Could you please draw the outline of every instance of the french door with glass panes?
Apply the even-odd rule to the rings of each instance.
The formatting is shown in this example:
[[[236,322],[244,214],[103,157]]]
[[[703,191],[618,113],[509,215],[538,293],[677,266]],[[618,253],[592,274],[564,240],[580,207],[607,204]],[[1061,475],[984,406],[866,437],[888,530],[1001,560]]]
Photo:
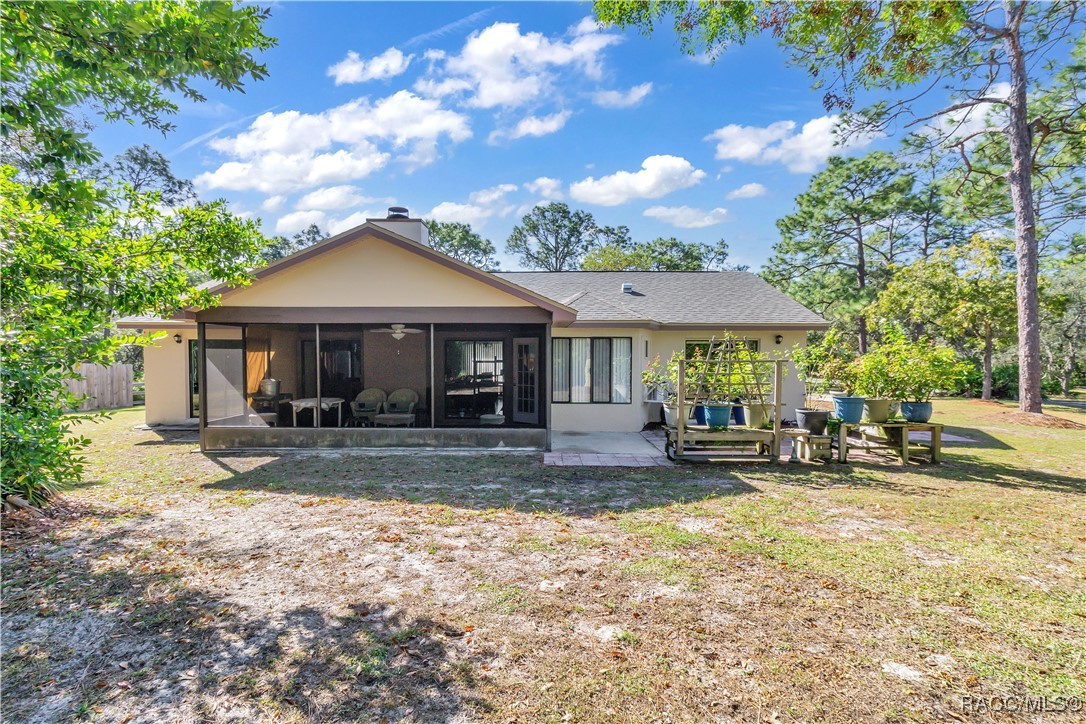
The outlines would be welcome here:
[[[513,421],[517,423],[539,424],[539,338],[514,338],[513,343],[514,368],[513,403]]]

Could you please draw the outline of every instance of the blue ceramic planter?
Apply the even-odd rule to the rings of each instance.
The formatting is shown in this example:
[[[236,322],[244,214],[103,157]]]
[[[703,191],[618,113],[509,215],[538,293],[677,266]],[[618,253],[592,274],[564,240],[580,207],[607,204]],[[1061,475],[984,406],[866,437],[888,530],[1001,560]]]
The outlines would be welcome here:
[[[705,424],[712,428],[727,428],[731,419],[733,406],[732,404],[709,404],[705,406]]]
[[[903,402],[901,404],[901,414],[908,422],[924,423],[929,421],[932,415],[933,410],[931,402]]]
[[[694,405],[693,416],[697,424],[702,425],[707,425],[706,418],[705,407],[702,405]]]
[[[865,398],[856,396],[833,396],[834,412],[834,416],[847,424],[857,424],[861,421],[863,414]]]

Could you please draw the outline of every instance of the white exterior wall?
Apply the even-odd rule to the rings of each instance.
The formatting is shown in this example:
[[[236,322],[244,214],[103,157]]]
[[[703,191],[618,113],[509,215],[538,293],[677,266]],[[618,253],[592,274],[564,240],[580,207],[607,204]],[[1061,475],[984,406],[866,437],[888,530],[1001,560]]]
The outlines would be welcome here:
[[[583,432],[627,432],[640,431],[646,423],[659,420],[661,404],[642,402],[646,395],[640,376],[647,363],[658,354],[664,362],[677,350],[684,349],[687,340],[710,339],[714,334],[721,335],[725,330],[656,330],[629,328],[571,328],[553,328],[552,338],[575,337],[631,337],[633,342],[632,379],[633,402],[629,404],[577,403],[552,403],[551,410],[552,429],[556,431]],[[760,350],[772,358],[790,358],[794,346],[805,344],[806,331],[800,330],[731,330],[733,336],[758,340]],[[794,366],[789,362],[786,366],[782,400],[782,415],[784,419],[796,419],[795,410],[804,404],[804,388],[796,373]],[[775,343],[777,333],[783,336],[780,346]]]
[[[165,336],[157,340],[155,345],[144,347],[145,415],[147,424],[161,424],[182,423],[189,419],[188,381],[189,377],[188,359],[189,341],[197,338],[197,329],[167,330]],[[182,335],[182,344],[177,344],[173,337],[177,332]]]
[[[646,395],[640,376],[647,362],[658,354],[666,361],[675,350],[683,349],[687,340],[707,339],[714,335],[712,331],[689,330],[679,331],[626,328],[572,328],[553,328],[552,337],[630,337],[632,341],[632,402],[628,404],[551,403],[552,430],[584,432],[632,432],[641,430],[646,423],[659,420],[660,404],[642,402]],[[179,423],[188,420],[188,340],[196,338],[196,329],[171,330],[153,346],[144,349],[145,371],[146,423]],[[792,348],[806,340],[806,331],[733,331],[736,336],[759,340],[759,349],[773,357],[790,357]],[[783,417],[795,420],[795,410],[803,404],[804,388],[792,365],[788,363],[784,382]],[[179,330],[183,336],[182,344],[175,344],[172,335]],[[778,333],[784,337],[781,345],[775,344],[774,339]]]

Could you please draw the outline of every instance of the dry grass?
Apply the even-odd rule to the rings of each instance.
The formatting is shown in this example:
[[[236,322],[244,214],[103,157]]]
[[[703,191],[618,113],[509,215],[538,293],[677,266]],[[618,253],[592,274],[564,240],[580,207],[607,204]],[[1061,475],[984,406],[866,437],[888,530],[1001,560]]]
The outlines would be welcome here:
[[[3,664],[5,718],[13,721],[100,720],[496,721],[892,721],[968,719],[961,696],[1077,696],[1086,691],[1086,568],[1083,564],[1084,441],[1081,430],[1021,426],[980,402],[937,403],[939,418],[976,442],[948,445],[946,465],[901,467],[876,460],[851,465],[648,469],[544,468],[537,456],[308,454],[204,456],[189,437],[134,430],[141,413],[128,410],[92,430],[91,482],[66,496],[66,508],[48,521],[9,516],[4,527]],[[1081,425],[1083,413],[1066,408],[1053,413]]]

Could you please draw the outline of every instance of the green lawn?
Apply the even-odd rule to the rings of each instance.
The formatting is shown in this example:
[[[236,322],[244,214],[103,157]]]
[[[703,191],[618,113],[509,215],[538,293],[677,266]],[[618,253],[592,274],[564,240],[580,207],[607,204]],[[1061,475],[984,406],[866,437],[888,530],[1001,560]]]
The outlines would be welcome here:
[[[1086,693],[1086,482],[1086,417],[1081,409],[1050,408],[1069,428],[1024,425],[1007,404],[949,400],[936,403],[936,420],[972,442],[945,445],[946,464],[900,466],[887,459],[858,458],[851,465],[691,466],[663,469],[546,468],[538,455],[373,455],[342,452],[204,456],[190,436],[135,430],[142,412],[124,411],[86,431],[93,440],[87,484],[67,494],[56,519],[9,516],[4,524],[3,654],[4,716],[10,720],[71,718],[332,721],[640,721],[663,720],[894,721],[972,719],[961,697],[1024,696],[1071,697]]]

